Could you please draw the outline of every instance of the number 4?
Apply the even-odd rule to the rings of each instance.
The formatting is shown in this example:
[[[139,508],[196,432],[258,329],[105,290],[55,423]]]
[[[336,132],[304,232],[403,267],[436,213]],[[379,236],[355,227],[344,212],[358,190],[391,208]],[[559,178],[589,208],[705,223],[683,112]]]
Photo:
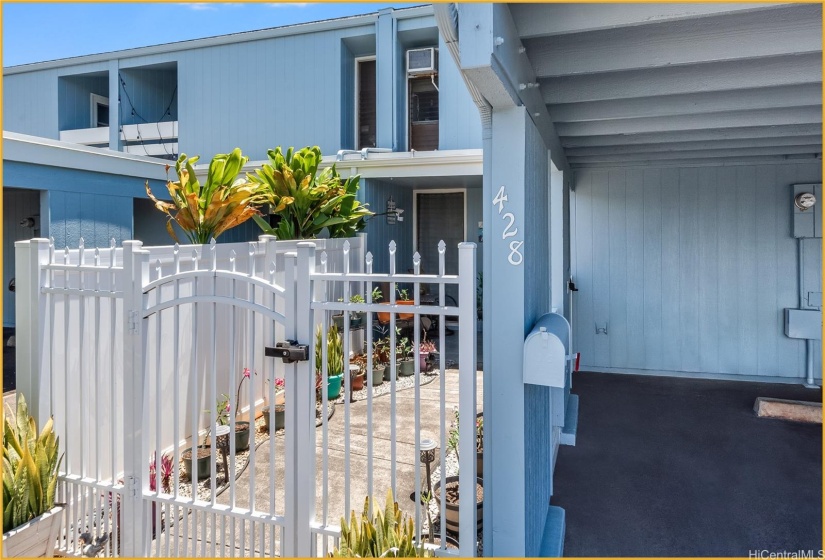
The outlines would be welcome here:
[[[493,206],[498,205],[498,211],[500,215],[503,210],[504,203],[508,201],[508,197],[505,193],[505,186],[501,186],[497,194],[493,200]]]

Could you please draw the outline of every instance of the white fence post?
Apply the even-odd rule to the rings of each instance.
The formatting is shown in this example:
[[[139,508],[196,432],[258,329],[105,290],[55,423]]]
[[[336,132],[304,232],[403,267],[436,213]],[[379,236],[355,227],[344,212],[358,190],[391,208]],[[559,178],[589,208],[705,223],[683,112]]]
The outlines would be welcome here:
[[[477,553],[477,519],[475,494],[476,488],[476,433],[475,429],[476,415],[476,349],[477,339],[476,318],[476,243],[465,242],[458,245],[459,261],[459,398],[459,487],[466,497],[469,493],[470,499],[460,499],[459,504],[459,554],[463,557],[475,557]]]
[[[144,273],[148,274],[148,251],[143,251],[141,241],[124,241],[123,246],[123,276],[124,282],[123,329],[124,337],[123,348],[124,410],[123,414],[124,492],[121,509],[121,555],[129,557],[148,556],[148,540],[144,534],[143,493],[144,482],[148,487],[148,480],[143,482],[143,471],[149,458],[144,456],[143,418],[144,384],[145,371],[143,356],[144,348],[143,323],[142,318]]]
[[[314,519],[315,491],[315,379],[313,354],[310,352],[309,360],[296,363],[298,395],[295,408],[296,420],[296,488],[296,555],[301,557],[316,556],[315,542],[312,536],[310,525]],[[312,296],[311,275],[315,269],[315,244],[311,242],[300,242],[298,246],[298,263],[296,279],[296,312],[295,317],[296,337],[301,344],[307,344],[311,349],[314,335],[311,301]]]
[[[15,333],[17,350],[16,359],[16,390],[25,395],[31,415],[36,419],[38,426],[42,426],[52,413],[50,406],[50,393],[51,389],[48,365],[45,334],[44,329],[48,325],[46,299],[41,293],[40,289],[43,284],[42,266],[49,262],[49,240],[40,238],[15,242],[15,257],[16,329]]]

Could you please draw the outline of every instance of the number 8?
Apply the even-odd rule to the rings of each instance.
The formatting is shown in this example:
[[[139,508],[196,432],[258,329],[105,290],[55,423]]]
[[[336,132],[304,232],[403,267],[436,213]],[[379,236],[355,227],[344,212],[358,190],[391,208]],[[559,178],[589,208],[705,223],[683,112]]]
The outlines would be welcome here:
[[[508,260],[512,265],[516,266],[521,264],[523,260],[523,256],[520,251],[520,249],[524,242],[522,241],[512,241],[509,245],[511,252],[509,256],[508,255]]]

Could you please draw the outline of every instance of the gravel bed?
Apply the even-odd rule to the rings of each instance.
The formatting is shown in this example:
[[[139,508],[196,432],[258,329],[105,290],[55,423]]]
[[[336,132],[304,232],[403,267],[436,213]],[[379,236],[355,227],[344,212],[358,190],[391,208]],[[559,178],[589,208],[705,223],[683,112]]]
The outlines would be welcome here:
[[[396,380],[396,390],[398,391],[415,387],[415,375],[404,377],[398,376]],[[391,381],[386,380],[380,385],[373,387],[373,397],[377,397],[391,393],[392,385]],[[427,385],[437,378],[439,373],[437,369],[430,372],[421,372],[421,386]],[[354,391],[351,402],[366,400],[368,396],[369,389],[366,380],[363,390]],[[345,402],[343,385],[341,395],[335,402],[343,404]]]

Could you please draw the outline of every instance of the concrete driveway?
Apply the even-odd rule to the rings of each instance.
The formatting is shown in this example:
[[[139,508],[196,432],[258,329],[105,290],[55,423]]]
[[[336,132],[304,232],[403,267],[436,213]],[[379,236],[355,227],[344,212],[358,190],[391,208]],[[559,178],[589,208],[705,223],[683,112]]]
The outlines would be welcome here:
[[[756,397],[763,396],[821,402],[821,392],[800,386],[581,372],[574,376],[573,389],[580,397],[579,424],[576,447],[561,447],[557,462],[552,503],[566,509],[567,527],[564,556],[748,556],[750,551],[814,551],[815,556],[822,547],[822,426],[757,418],[752,410]]]

